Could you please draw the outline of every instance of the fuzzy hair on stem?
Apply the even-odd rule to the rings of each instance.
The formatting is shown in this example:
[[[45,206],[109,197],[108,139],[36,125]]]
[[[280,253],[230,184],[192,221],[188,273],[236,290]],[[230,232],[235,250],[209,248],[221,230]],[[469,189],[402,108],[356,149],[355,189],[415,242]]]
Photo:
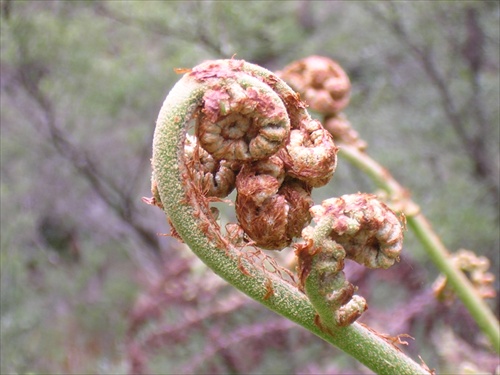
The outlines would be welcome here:
[[[191,121],[201,114],[207,91],[237,84],[246,90],[251,86],[270,97],[273,90],[285,107],[291,131],[298,128],[306,137],[319,130],[315,124],[307,129],[312,121],[295,93],[282,81],[268,70],[240,60],[220,60],[206,62],[186,73],[170,91],[159,113],[153,141],[152,175],[153,195],[150,202],[163,208],[174,228],[176,233],[207,266],[228,282],[250,297],[283,316],[295,322],[354,357],[377,374],[422,374],[430,372],[409,358],[382,335],[357,323],[341,326],[332,324],[325,326],[318,323],[318,313],[306,294],[301,291],[295,283],[282,277],[277,266],[275,272],[269,272],[261,265],[256,265],[253,260],[262,256],[258,249],[250,255],[224,236],[209,207],[209,197],[205,194],[199,179],[186,161],[185,144],[187,129]],[[298,186],[306,192],[318,181],[328,180],[329,168],[324,168],[328,175],[315,176],[311,184],[309,174],[300,174],[301,168],[293,168],[295,160],[292,155],[285,163],[285,171],[292,170],[295,175],[289,177],[302,181]],[[246,139],[240,142],[241,132],[235,131],[238,147],[224,147],[237,159],[243,155],[243,161],[249,165],[255,161],[247,160],[247,154],[254,158],[251,144],[252,140]],[[302,141],[299,147],[314,148],[316,143],[333,142],[321,132],[318,138]],[[266,139],[262,146],[268,158],[272,153],[267,141],[276,133],[270,132],[260,138]],[[225,105],[219,108],[219,112],[228,110]],[[218,130],[214,128],[210,132],[217,135]],[[313,158],[317,156],[314,150],[310,154]],[[229,97],[234,92],[228,89]],[[277,156],[284,151],[276,151]],[[238,228],[233,233],[240,233]],[[283,196],[294,196],[288,193]],[[281,105],[276,101],[273,105]],[[235,134],[230,131],[225,134]]]

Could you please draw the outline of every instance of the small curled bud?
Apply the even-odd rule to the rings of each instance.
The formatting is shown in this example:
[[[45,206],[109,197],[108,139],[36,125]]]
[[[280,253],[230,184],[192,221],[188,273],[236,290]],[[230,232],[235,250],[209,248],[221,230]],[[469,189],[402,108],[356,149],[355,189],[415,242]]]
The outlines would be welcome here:
[[[290,64],[277,74],[291,86],[295,90],[300,93],[301,96],[311,108],[324,114],[331,114],[338,113],[347,106],[349,102],[351,85],[348,76],[339,64],[329,58],[320,56],[312,56],[296,61]]]
[[[201,186],[201,190],[207,195],[205,196],[223,198],[229,195],[235,186],[235,173],[239,167],[236,163],[223,160],[216,160],[206,151],[199,146],[195,137],[187,135],[184,148],[185,160],[194,172],[194,177]]]
[[[256,175],[269,175],[275,178],[278,182],[280,186],[283,182],[285,178],[285,174],[284,163],[279,157],[275,156],[271,156],[270,158],[253,163],[252,166],[254,170]]]
[[[309,186],[318,187],[325,185],[332,177],[336,167],[336,157],[337,149],[330,134],[325,130],[319,121],[315,120],[311,120],[302,124],[301,129],[293,129],[290,134],[290,139],[284,150],[279,153],[280,157],[284,160],[288,175],[306,182]]]
[[[238,192],[235,206],[237,218],[240,225],[248,236],[260,247],[267,249],[280,249],[287,246],[289,242],[285,232],[288,209],[285,199],[277,194],[280,185],[277,179],[270,175],[257,175],[254,169],[250,166],[244,165],[237,177],[236,181],[237,191]]]
[[[243,87],[240,83],[232,82],[224,86],[214,87],[206,91],[203,97],[203,107],[199,113],[197,119],[196,132],[201,146],[216,159],[247,161],[262,159],[270,156],[277,152],[289,136],[290,123],[285,107],[278,95],[271,91],[265,92],[253,87]]]
[[[274,158],[267,161],[243,166],[236,179],[237,196],[235,209],[239,223],[245,232],[256,245],[265,249],[281,249],[289,245],[294,237],[298,236],[305,225],[309,224],[310,218],[309,209],[312,204],[312,200],[310,196],[310,190],[301,181],[287,180],[283,181],[284,171],[282,161],[278,158]],[[258,174],[265,170],[273,170],[271,174]]]
[[[483,256],[478,256],[472,251],[464,249],[461,249],[451,255],[451,261],[455,267],[467,274],[480,297],[484,299],[487,298],[496,298],[496,292],[494,286],[495,275],[489,272],[490,264],[489,259]],[[451,300],[453,297],[452,291],[447,288],[447,278],[442,275],[433,283],[433,290],[436,297],[441,300]]]
[[[317,223],[326,215],[334,218],[331,232],[329,236],[336,242],[343,246],[346,252],[346,257],[370,268],[388,268],[398,261],[402,248],[403,232],[397,216],[384,204],[378,201],[375,196],[367,194],[354,194],[326,200],[322,202],[321,206],[315,206],[311,208],[312,217]]]

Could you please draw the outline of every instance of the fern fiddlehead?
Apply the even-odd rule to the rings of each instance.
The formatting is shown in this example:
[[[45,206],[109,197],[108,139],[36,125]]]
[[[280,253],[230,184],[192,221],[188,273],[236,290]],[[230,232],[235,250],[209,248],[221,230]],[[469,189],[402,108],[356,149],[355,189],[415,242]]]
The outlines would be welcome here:
[[[369,227],[376,214],[348,215],[345,206],[342,211],[348,224],[348,230],[342,233],[330,206],[312,209],[311,189],[328,183],[335,169],[337,150],[330,135],[317,120],[312,120],[296,93],[275,75],[263,68],[239,60],[219,60],[204,63],[187,72],[168,94],[158,117],[153,144],[152,203],[164,209],[177,235],[215,272],[246,294],[347,352],[378,373],[395,374],[425,373],[424,368],[412,361],[381,336],[354,322],[365,308],[361,297],[353,296],[355,288],[342,277],[343,259],[347,257],[371,265],[376,258],[396,260],[398,253],[392,220],[389,229]],[[302,233],[305,240],[295,246],[301,265],[299,286],[288,273],[258,248],[282,250]],[[239,222],[222,229],[215,219],[209,202],[225,197],[235,186],[237,190],[236,211]],[[361,198],[378,213],[390,216],[390,211],[371,204],[370,198],[360,196],[355,199],[343,198],[344,202],[358,202]],[[376,251],[363,256],[347,244],[362,244]],[[318,224],[304,229],[313,217]],[[194,137],[187,135],[189,127],[194,129]],[[264,266],[265,261],[272,265],[272,270]],[[331,228],[322,230],[326,222]],[[333,313],[334,319],[326,318]]]

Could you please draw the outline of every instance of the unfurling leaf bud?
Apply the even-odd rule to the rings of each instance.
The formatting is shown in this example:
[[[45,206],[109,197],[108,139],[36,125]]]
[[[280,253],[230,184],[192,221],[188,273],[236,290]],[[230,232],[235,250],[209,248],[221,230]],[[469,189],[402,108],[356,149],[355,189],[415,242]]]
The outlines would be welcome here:
[[[402,227],[395,213],[384,204],[378,201],[374,195],[366,194],[352,194],[326,200],[319,206],[312,207],[311,211],[314,221],[318,222],[325,216],[334,217],[332,229],[329,235],[334,241],[343,246],[346,252],[346,257],[370,268],[388,268],[398,261],[402,249],[403,235]]]
[[[248,161],[262,159],[270,156],[278,151],[288,136],[290,128],[290,124],[287,113],[278,95],[271,92],[262,92],[257,88],[249,87],[245,88],[235,81],[224,86],[216,87],[206,91],[203,97],[203,106],[197,118],[196,132],[201,146],[216,159]]]

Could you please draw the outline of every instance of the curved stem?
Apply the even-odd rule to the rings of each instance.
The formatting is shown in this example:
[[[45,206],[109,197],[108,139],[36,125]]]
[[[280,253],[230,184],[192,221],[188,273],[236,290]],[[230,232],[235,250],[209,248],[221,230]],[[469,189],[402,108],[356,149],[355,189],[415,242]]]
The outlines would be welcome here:
[[[414,202],[409,199],[406,190],[391,176],[389,172],[366,154],[355,147],[348,145],[342,145],[338,154],[363,171],[372,179],[377,186],[387,192],[391,197],[396,199],[403,204],[402,212],[405,214],[408,226],[412,229],[417,237],[424,247],[432,261],[447,278],[454,290],[478,325],[491,342],[495,350],[500,353],[500,330],[498,321],[484,300],[480,297],[463,272],[453,266],[449,259],[449,252],[433,230],[430,224]]]
[[[269,272],[264,267],[256,266],[247,254],[241,251],[223,238],[217,225],[207,210],[206,203],[193,194],[193,184],[189,180],[190,171],[183,159],[184,141],[188,124],[201,102],[209,84],[187,73],[174,87],[166,98],[159,115],[153,141],[153,179],[157,186],[160,199],[165,211],[177,233],[200,259],[217,274],[245,294],[283,316],[297,323],[328,342],[343,350],[377,373],[382,374],[419,374],[429,372],[405,355],[398,349],[373,331],[360,324],[355,323],[347,327],[337,329],[333,332],[320,329],[315,320],[317,313],[305,294],[300,291],[294,283],[287,281],[277,272]],[[273,84],[273,89],[277,91],[282,84],[266,70],[244,62],[241,68],[255,76],[268,77]]]

